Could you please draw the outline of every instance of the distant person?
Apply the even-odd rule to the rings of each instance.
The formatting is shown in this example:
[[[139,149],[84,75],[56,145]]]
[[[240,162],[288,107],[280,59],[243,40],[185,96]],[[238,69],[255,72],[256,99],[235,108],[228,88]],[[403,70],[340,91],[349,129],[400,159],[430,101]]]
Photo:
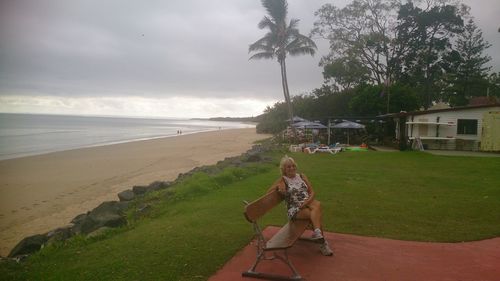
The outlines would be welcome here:
[[[281,176],[271,187],[268,191],[269,192],[277,189],[284,197],[285,199],[287,210],[287,215],[289,220],[302,219],[306,219],[310,220],[314,228],[313,232],[312,239],[324,240],[320,247],[321,253],[326,256],[334,255],[323,235],[321,218],[322,214],[320,202],[314,198],[315,194],[309,181],[305,175],[297,173],[297,166],[293,158],[284,155],[280,163]]]

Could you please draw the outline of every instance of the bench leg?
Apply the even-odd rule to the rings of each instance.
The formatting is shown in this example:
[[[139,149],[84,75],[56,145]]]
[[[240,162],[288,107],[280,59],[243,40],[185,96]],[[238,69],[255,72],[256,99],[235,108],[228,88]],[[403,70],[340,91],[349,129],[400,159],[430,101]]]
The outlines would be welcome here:
[[[287,250],[283,249],[284,256],[279,255],[278,253],[274,252],[272,256],[266,257],[264,251],[258,253],[257,258],[253,266],[247,271],[242,273],[242,277],[249,277],[262,279],[275,280],[285,280],[302,281],[306,281],[298,273],[294,266],[290,261],[288,257]],[[278,259],[285,263],[289,267],[293,274],[292,276],[287,276],[271,274],[259,272],[255,271],[257,266],[262,260],[273,260]]]

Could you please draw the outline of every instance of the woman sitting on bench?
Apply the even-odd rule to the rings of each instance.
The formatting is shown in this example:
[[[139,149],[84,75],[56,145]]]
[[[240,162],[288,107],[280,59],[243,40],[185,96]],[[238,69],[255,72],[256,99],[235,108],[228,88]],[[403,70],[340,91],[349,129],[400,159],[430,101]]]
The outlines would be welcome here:
[[[287,208],[287,213],[289,220],[300,219],[309,219],[314,227],[312,239],[324,240],[320,247],[321,253],[326,256],[331,256],[333,253],[323,235],[321,227],[321,209],[320,202],[314,199],[314,192],[309,181],[305,175],[297,173],[297,166],[293,158],[285,156],[281,159],[280,168],[282,177],[273,184],[269,191],[276,189],[285,197]]]

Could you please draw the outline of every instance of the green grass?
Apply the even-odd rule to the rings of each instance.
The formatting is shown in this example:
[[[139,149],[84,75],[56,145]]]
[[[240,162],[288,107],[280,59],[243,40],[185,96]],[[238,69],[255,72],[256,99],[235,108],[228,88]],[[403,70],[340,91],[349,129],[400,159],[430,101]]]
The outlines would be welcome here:
[[[242,216],[243,207],[242,200],[252,200],[260,196],[279,175],[277,164],[268,164],[246,168],[229,168],[213,178],[201,172],[177,185],[174,189],[150,194],[138,204],[153,204],[150,212],[139,218],[133,211],[129,212],[129,225],[97,238],[89,239],[77,237],[65,243],[47,247],[21,264],[6,262],[0,263],[0,279],[5,280],[205,280],[251,240],[253,234],[251,227]],[[423,153],[346,152],[335,155],[321,155],[292,154],[299,164],[299,169],[308,175],[323,206],[325,230],[336,232],[410,240],[450,242],[476,240],[500,236],[500,177],[497,172],[500,165],[500,158],[456,157],[437,156]],[[272,211],[265,219],[263,224],[282,224],[286,221],[284,205]],[[277,159],[282,155],[274,154]]]

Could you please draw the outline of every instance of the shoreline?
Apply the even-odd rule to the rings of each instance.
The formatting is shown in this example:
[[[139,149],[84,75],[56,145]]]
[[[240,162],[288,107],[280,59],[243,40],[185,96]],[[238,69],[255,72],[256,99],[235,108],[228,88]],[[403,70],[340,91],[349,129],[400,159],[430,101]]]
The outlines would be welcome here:
[[[227,130],[242,129],[251,129],[249,128],[225,128],[223,129],[209,129],[201,131],[188,132],[180,134],[172,135],[163,135],[159,136],[138,138],[127,140],[114,141],[110,142],[98,143],[88,145],[84,145],[80,147],[71,148],[59,150],[51,150],[42,152],[24,153],[19,155],[12,158],[2,158],[0,155],[0,161],[11,160],[23,158],[27,157],[40,156],[53,153],[65,152],[73,150],[100,147],[115,145],[120,144],[137,142],[160,139],[178,137],[185,135],[188,135],[202,133],[217,131]]]
[[[66,225],[77,215],[88,211],[105,201],[118,200],[117,194],[136,185],[147,185],[154,181],[172,181],[180,174],[202,165],[211,165],[227,157],[237,156],[251,148],[255,141],[269,137],[269,135],[258,135],[253,127],[243,129],[227,129],[202,132],[108,145],[89,147],[11,159],[0,160],[0,255],[5,256],[24,237],[45,232]]]

